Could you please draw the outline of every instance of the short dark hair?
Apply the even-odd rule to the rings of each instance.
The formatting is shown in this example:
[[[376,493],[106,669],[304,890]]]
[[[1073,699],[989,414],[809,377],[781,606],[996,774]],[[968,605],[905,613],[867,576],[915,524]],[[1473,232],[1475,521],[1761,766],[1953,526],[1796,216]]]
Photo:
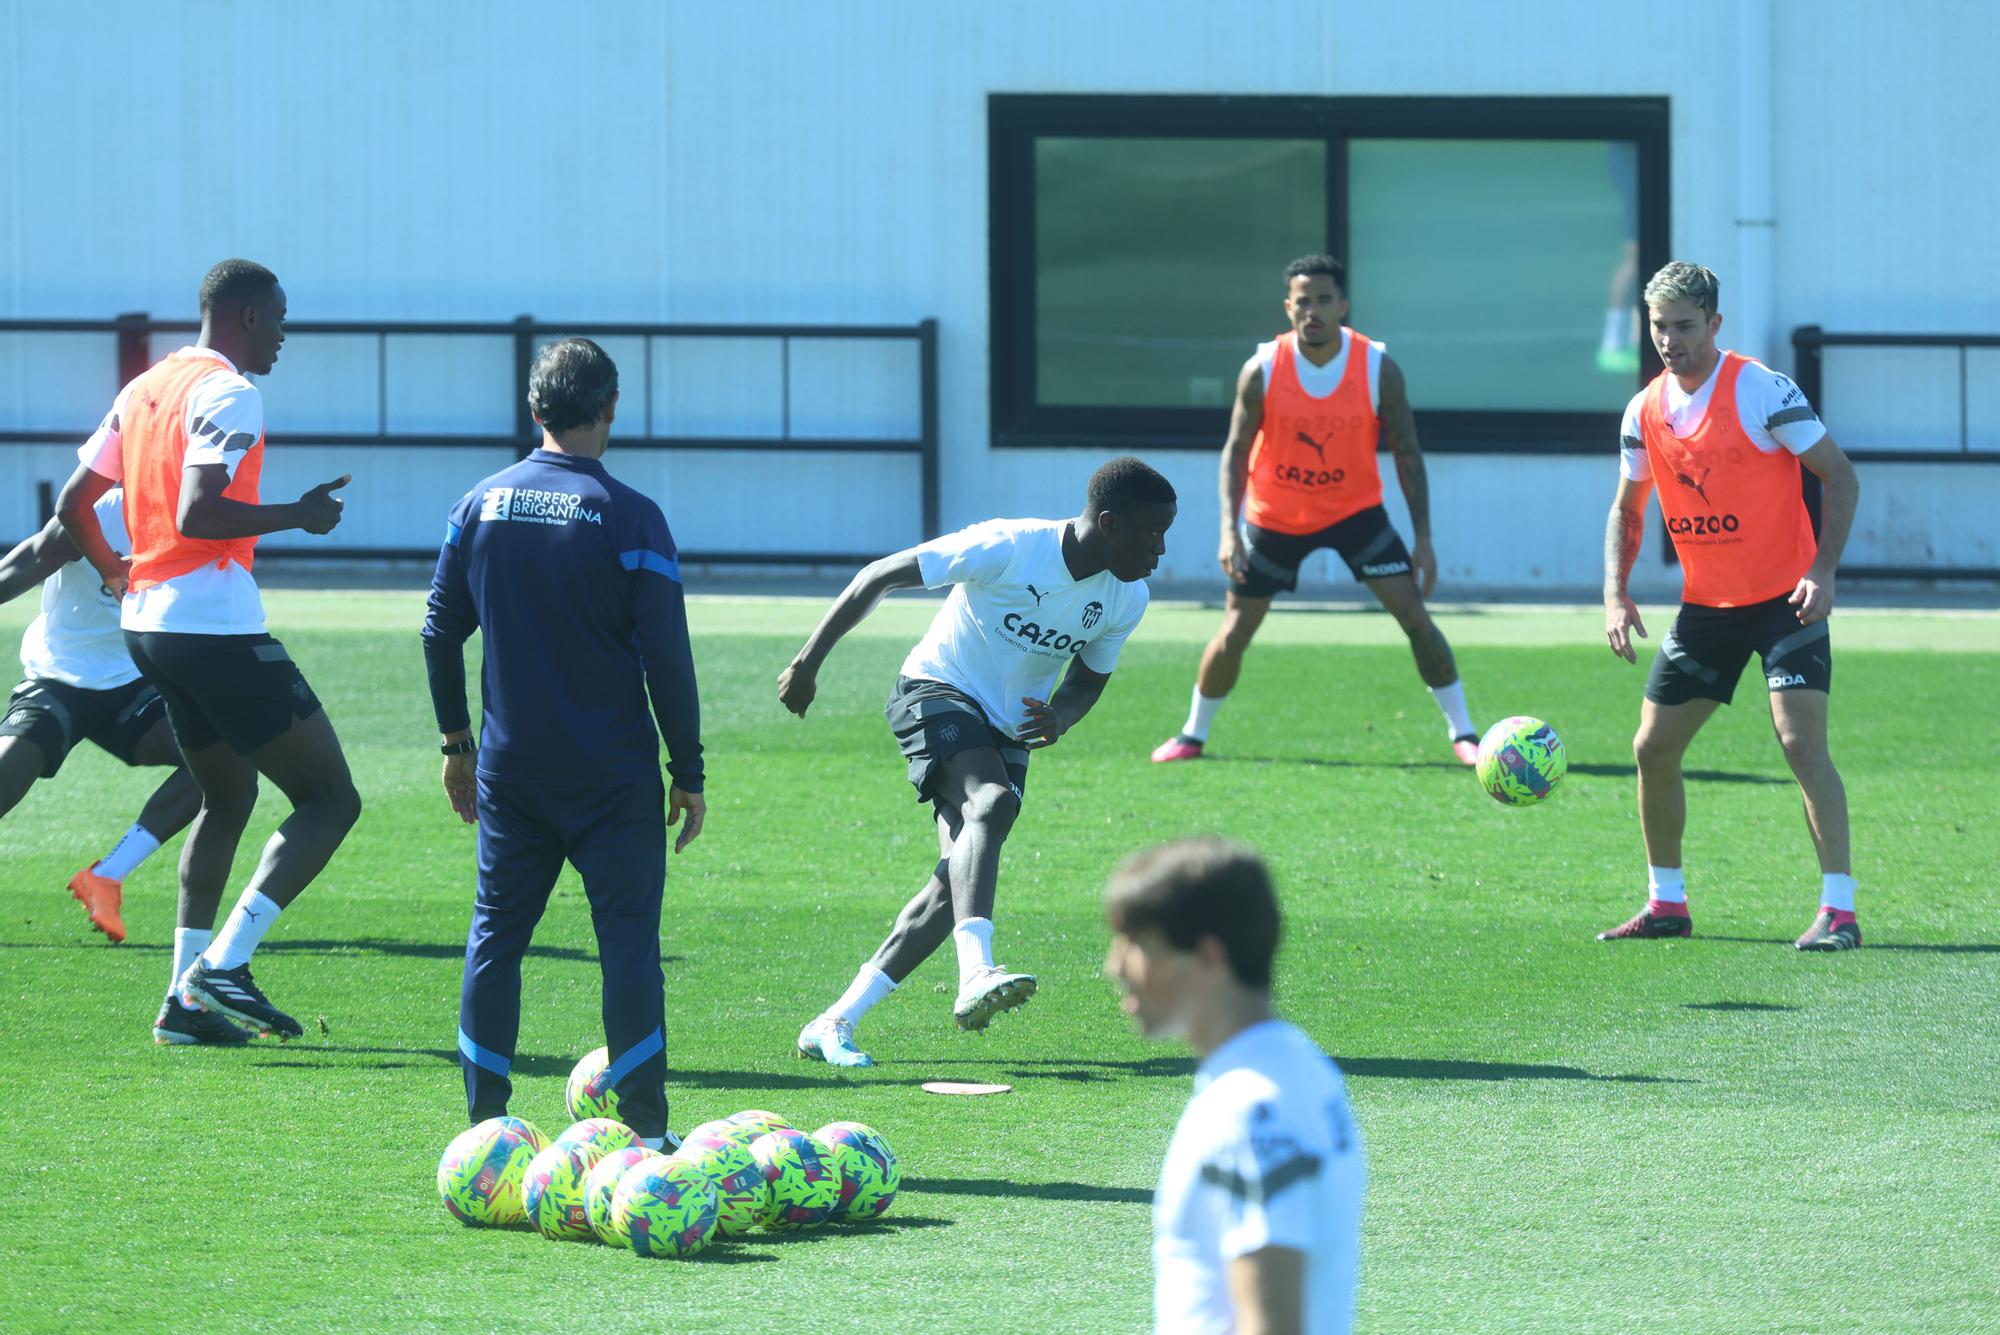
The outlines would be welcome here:
[[[1177,503],[1177,495],[1165,476],[1134,456],[1122,456],[1110,460],[1095,471],[1089,480],[1087,492],[1087,514],[1093,517],[1107,510],[1126,514],[1136,505]]]
[[[1281,933],[1281,917],[1269,873],[1261,858],[1248,847],[1217,837],[1197,837],[1166,843],[1129,856],[1114,872],[1106,892],[1106,917],[1114,930],[1129,935],[1151,928],[1160,932],[1176,950],[1192,951],[1204,937],[1216,937],[1224,947],[1233,975],[1246,986],[1268,989]]]
[[[203,279],[199,292],[199,309],[204,314],[214,309],[232,309],[249,305],[269,295],[278,284],[276,275],[264,265],[242,259],[227,259],[212,267]]]
[[[1331,277],[1338,288],[1345,292],[1344,265],[1329,254],[1314,253],[1299,257],[1288,264],[1284,271],[1284,278],[1287,288],[1294,278],[1323,275]]]
[[[535,359],[529,375],[528,405],[536,421],[549,431],[558,434],[599,420],[619,388],[615,363],[599,345],[589,338],[569,337],[545,347]]]

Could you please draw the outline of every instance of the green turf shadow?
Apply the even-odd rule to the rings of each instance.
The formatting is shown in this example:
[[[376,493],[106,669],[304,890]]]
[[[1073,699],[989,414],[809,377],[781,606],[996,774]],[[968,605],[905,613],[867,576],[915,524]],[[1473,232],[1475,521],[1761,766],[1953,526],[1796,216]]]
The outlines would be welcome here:
[[[1337,1056],[1335,1060],[1345,1074],[1352,1077],[1434,1080],[1500,1081],[1525,1080],[1563,1080],[1647,1084],[1686,1084],[1699,1083],[1688,1078],[1627,1074],[1600,1074],[1569,1066],[1478,1061],[1472,1060]]]
[[[905,1180],[902,1189],[905,1193],[1012,1198],[1128,1204],[1150,1204],[1154,1197],[1151,1188],[1127,1188],[1105,1187],[1073,1182],[1031,1183],[989,1178],[926,1178],[917,1181]]]

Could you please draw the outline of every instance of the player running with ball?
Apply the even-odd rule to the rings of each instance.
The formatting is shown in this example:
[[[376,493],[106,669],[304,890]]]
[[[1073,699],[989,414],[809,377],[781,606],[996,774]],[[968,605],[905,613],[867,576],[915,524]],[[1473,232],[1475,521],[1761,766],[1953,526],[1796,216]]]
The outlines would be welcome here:
[[[1732,692],[1752,652],[1760,657],[1777,738],[1799,785],[1822,876],[1820,911],[1796,944],[1800,950],[1833,951],[1859,947],[1845,790],[1827,749],[1831,655],[1828,621],[1834,602],[1834,575],[1857,505],[1859,486],[1853,467],[1794,383],[1750,358],[1717,349],[1719,280],[1702,266],[1674,261],[1655,274],[1645,288],[1651,334],[1666,369],[1628,405],[1623,427],[1621,479],[1607,527],[1605,553],[1606,636],[1613,653],[1636,662],[1632,634],[1647,634],[1626,585],[1643,537],[1645,505],[1657,486],[1661,508],[1684,569],[1683,605],[1652,663],[1635,743],[1641,828],[1648,860],[1649,898],[1644,910],[1599,937],[1608,940],[1692,935],[1681,862],[1686,805],[1680,764],[1693,737]],[[1821,479],[1825,499],[1817,541],[1801,494],[1801,463]]]
[[[928,882],[904,908],[887,938],[838,999],[799,1033],[799,1054],[843,1066],[873,1065],[854,1042],[854,1025],[951,936],[958,954],[960,985],[953,1015],[960,1029],[984,1029],[996,1013],[1024,1004],[1036,989],[1036,978],[997,967],[991,947],[999,852],[1021,808],[1030,751],[1054,744],[1095,705],[1149,599],[1144,579],[1155,569],[1176,512],[1175,492],[1163,476],[1136,458],[1122,457],[1100,467],[1089,481],[1084,512],[1071,520],[991,520],[876,561],[859,572],[778,680],[780,702],[803,718],[815,697],[817,673],[832,648],[893,590],[954,586],[923,639],[907,656],[885,709],[919,798],[934,806],[941,855]]]

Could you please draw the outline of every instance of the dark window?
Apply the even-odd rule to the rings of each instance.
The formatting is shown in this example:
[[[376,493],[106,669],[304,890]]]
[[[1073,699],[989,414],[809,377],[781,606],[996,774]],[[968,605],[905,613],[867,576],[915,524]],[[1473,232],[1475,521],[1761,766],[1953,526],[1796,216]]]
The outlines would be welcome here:
[[[1425,447],[1438,450],[1598,451],[1615,442],[1618,410],[1657,365],[1640,337],[1638,282],[1666,260],[1666,103],[1659,99],[1349,99],[997,96],[990,99],[993,417],[995,444],[1216,449],[1224,436],[1235,375],[1256,345],[1284,331],[1282,266],[1297,254],[1327,249],[1348,264],[1349,324],[1387,345],[1408,376]]]

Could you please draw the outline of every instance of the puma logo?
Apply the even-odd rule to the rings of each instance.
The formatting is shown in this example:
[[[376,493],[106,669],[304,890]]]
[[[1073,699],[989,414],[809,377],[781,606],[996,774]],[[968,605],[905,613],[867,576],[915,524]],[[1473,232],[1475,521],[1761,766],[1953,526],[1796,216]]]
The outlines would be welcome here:
[[[1675,477],[1680,484],[1695,492],[1712,510],[1713,506],[1705,492],[1705,481],[1712,471],[1712,466],[1704,468],[1700,481],[1696,481],[1683,472],[1676,472]]]
[[[1031,583],[1026,586],[1027,591],[1036,598],[1038,608],[1040,603],[1047,595],[1036,590]]]
[[[1299,441],[1313,450],[1322,463],[1324,463],[1324,443],[1318,441],[1303,430],[1299,430],[1296,434]]]

